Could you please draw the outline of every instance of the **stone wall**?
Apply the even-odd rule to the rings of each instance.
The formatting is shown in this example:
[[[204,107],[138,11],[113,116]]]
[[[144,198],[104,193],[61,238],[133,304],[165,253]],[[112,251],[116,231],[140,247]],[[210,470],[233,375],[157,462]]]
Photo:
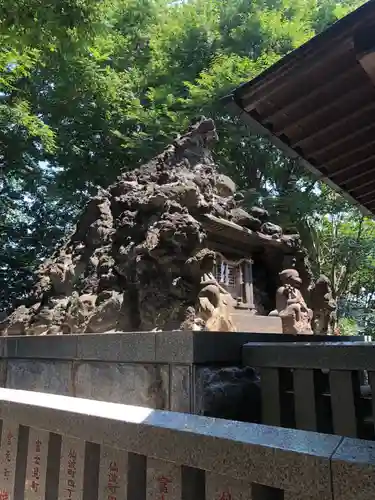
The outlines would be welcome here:
[[[212,382],[216,388],[218,383],[218,371],[225,369],[225,384],[243,385],[245,380],[253,383],[255,374],[243,373],[240,377],[241,367],[241,352],[243,344],[252,340],[260,339],[265,336],[249,333],[220,334],[213,332],[141,332],[120,334],[19,337],[0,338],[0,350],[2,354],[0,377],[0,385],[8,388],[44,392],[154,408],[193,413],[205,413],[205,394]],[[209,399],[214,398],[209,390]],[[270,339],[274,336],[266,334]]]
[[[1,499],[34,500],[42,499],[101,500],[126,498],[130,500],[232,500],[373,500],[375,493],[375,443],[303,431],[215,419],[96,401],[38,393],[0,389],[1,464],[0,487]]]
[[[0,386],[12,389],[19,389],[57,394],[183,412],[258,423],[261,419],[260,391],[258,377],[252,368],[243,368],[242,357],[243,345],[250,342],[288,342],[305,341],[305,337],[274,334],[198,332],[161,332],[84,335],[21,337],[0,337]],[[328,337],[337,343],[338,337]],[[318,342],[325,338],[313,337]]]

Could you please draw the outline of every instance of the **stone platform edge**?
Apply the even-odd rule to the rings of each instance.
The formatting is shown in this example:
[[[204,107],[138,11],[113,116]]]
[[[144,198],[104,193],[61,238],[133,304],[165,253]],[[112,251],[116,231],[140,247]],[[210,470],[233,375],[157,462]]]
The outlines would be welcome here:
[[[243,345],[250,342],[336,342],[344,339],[339,337],[315,336],[311,337],[276,334],[266,334],[243,332],[227,332],[168,331],[163,332],[133,332],[97,334],[86,334],[30,337],[26,336],[0,337],[0,358],[5,359],[30,359],[69,360],[115,362],[189,364],[226,363],[241,363]],[[363,341],[364,337],[345,337],[345,341]]]

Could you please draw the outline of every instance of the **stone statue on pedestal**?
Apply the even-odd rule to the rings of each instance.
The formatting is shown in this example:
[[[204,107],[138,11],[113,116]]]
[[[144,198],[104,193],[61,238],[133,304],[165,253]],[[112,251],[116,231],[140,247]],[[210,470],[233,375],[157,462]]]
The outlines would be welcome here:
[[[325,275],[321,275],[311,290],[311,303],[314,316],[313,315],[314,334],[329,335],[334,333],[336,321],[336,316],[337,302],[333,297],[330,280]]]
[[[302,281],[297,270],[293,269],[287,269],[282,271],[279,275],[282,286],[278,288],[276,295],[276,309],[269,314],[273,317],[277,315],[282,319],[283,334],[300,334],[313,335],[311,324],[313,314],[312,310],[308,308],[306,303],[300,291]]]

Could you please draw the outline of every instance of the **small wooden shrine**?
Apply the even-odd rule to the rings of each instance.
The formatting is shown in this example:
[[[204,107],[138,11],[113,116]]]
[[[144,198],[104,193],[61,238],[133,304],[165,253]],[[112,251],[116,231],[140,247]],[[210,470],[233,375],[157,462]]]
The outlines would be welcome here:
[[[236,303],[233,318],[238,331],[265,333],[282,333],[281,320],[277,317],[267,316],[275,307],[275,301],[276,291],[279,285],[279,274],[284,268],[294,266],[303,277],[306,291],[311,281],[310,273],[305,261],[305,255],[300,249],[292,246],[293,236],[284,235],[279,237],[273,237],[256,232],[232,222],[208,215],[201,221],[208,235],[208,241],[211,249],[215,251],[216,255],[215,278],[231,295]]]

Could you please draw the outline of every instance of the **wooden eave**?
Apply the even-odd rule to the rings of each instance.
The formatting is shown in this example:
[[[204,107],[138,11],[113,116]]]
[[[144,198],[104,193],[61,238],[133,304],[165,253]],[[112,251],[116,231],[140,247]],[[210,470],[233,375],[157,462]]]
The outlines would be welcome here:
[[[225,100],[250,126],[255,132],[267,137],[291,157],[299,160],[303,166],[344,196],[368,215],[375,213],[375,0],[370,1],[275,64],[262,74],[238,87]]]
[[[279,250],[286,254],[293,253],[293,249],[281,238],[277,238],[250,230],[235,223],[221,218],[216,217],[210,214],[207,214],[201,217],[200,222],[211,240],[215,241],[224,246],[227,246],[228,250],[238,253],[240,252],[243,257],[251,257],[252,253],[263,250],[266,248]]]

